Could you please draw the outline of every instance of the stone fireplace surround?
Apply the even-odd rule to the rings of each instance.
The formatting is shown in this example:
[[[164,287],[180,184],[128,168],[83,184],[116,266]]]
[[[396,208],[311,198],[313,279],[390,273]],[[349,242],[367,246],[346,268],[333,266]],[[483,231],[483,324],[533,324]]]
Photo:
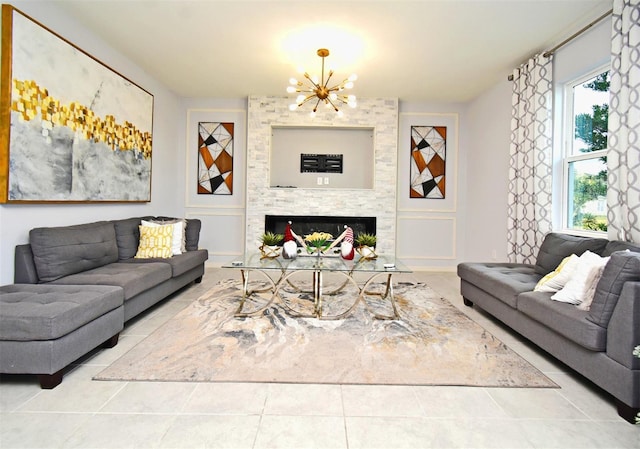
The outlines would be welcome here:
[[[247,151],[246,225],[245,246],[246,250],[257,248],[264,229],[266,215],[325,216],[363,216],[376,218],[377,250],[379,254],[395,256],[397,164],[398,102],[396,98],[375,98],[359,99],[356,109],[345,108],[343,117],[339,118],[332,110],[321,110],[314,119],[305,111],[290,111],[288,107],[292,100],[287,97],[250,96],[248,100]],[[374,189],[269,188],[269,164],[271,140],[271,128],[275,126],[279,127],[292,126],[304,127],[315,126],[366,127],[374,129]]]

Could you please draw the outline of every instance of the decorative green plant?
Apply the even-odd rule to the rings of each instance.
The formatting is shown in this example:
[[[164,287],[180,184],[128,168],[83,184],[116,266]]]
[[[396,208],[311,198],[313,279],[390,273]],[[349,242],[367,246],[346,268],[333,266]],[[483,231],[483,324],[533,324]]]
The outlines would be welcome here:
[[[271,246],[275,246],[282,242],[284,238],[284,234],[278,234],[268,231],[261,236],[261,240],[264,245]]]
[[[321,252],[326,250],[331,244],[331,240],[333,239],[333,235],[329,233],[323,232],[315,232],[311,234],[305,235],[304,239],[307,244],[308,252],[316,251]]]
[[[360,233],[356,236],[355,240],[356,246],[363,246],[376,247],[377,237],[375,234],[367,233]]]

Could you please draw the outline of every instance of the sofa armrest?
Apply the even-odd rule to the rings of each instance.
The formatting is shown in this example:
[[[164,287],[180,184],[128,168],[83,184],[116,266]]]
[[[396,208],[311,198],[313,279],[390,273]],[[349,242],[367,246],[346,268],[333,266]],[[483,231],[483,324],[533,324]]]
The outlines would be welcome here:
[[[634,347],[640,345],[640,282],[629,282],[624,284],[619,298],[608,325],[607,332],[607,353],[609,357],[628,368],[636,370],[640,370],[640,360],[632,355]]]
[[[14,283],[21,284],[37,284],[39,280],[30,244],[23,244],[15,246],[14,267]]]

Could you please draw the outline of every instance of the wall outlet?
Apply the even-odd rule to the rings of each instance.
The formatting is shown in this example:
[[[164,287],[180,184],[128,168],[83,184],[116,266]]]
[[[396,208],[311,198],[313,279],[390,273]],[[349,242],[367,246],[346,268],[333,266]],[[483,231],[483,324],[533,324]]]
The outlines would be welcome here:
[[[324,184],[327,185],[329,184],[329,179],[330,178],[326,177],[324,179]]]
[[[322,177],[317,177],[317,185],[322,185],[323,181]]]

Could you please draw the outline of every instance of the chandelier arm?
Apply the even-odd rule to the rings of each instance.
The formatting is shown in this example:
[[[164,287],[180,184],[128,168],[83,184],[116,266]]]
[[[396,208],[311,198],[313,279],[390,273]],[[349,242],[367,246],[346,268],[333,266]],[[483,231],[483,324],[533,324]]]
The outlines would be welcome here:
[[[304,73],[304,77],[309,81],[314,88],[315,89],[319,89],[320,87],[320,85],[314,82],[308,74],[309,73]]]
[[[303,105],[309,101],[314,98],[316,98],[316,95],[314,94],[310,95],[308,95],[302,102],[298,104],[298,108],[299,107]]]
[[[321,100],[318,96],[318,99],[315,106],[314,105],[313,111],[314,113],[318,111],[317,110],[319,104]]]
[[[323,85],[324,88],[327,88],[327,84],[328,85],[331,78],[333,74],[333,71],[330,71],[328,76],[326,80]],[[330,90],[332,89],[327,89]]]
[[[333,102],[328,96],[325,101],[328,101],[336,112],[340,111],[339,110]]]

